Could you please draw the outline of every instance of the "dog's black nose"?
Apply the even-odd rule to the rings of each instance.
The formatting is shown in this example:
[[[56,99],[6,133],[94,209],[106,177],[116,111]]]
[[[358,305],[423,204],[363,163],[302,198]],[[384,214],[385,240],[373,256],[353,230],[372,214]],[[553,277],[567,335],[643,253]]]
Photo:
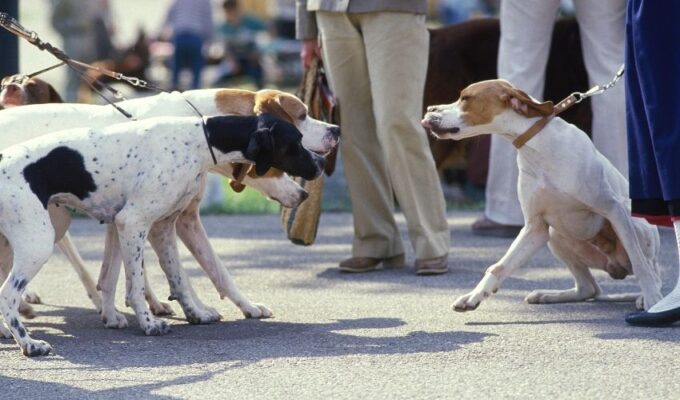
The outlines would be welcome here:
[[[340,137],[341,133],[340,128],[336,126],[329,128],[328,132],[336,139]]]

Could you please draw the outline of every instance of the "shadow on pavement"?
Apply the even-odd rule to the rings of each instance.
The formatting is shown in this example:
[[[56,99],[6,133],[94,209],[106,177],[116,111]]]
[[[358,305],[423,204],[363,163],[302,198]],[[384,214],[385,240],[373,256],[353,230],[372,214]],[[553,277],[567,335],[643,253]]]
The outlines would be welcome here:
[[[126,386],[94,391],[75,387],[64,384],[45,381],[41,379],[34,380],[0,376],[0,386],[8,393],[12,393],[24,399],[86,399],[90,400],[97,399],[127,399],[174,400],[176,396],[153,394],[152,391],[162,389],[176,385],[183,385],[206,381],[221,371],[216,371],[194,375],[184,376],[173,379],[136,385]],[[11,395],[5,398],[12,398]]]
[[[160,337],[147,337],[142,334],[132,315],[127,315],[130,325],[126,330],[106,330],[91,309],[67,307],[40,314],[51,314],[65,317],[65,322],[58,324],[42,324],[39,318],[28,323],[33,338],[48,341],[53,347],[57,356],[71,363],[90,367],[103,368],[151,367],[224,362],[248,363],[285,357],[329,357],[366,354],[370,355],[451,352],[466,344],[479,342],[493,334],[473,332],[435,332],[413,331],[406,334],[384,335],[381,330],[404,327],[407,323],[397,318],[369,318],[334,320],[327,322],[309,323],[282,322],[274,320],[250,320],[224,321],[209,325],[172,324],[170,334]],[[4,340],[0,346],[0,351],[20,351],[13,340]],[[363,332],[342,332],[359,329]]]

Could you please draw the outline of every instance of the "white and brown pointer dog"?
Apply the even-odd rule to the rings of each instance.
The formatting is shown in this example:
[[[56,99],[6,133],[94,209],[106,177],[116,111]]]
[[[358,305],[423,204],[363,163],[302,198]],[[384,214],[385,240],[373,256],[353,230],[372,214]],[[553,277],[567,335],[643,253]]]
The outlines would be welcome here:
[[[517,150],[517,160],[519,169],[518,192],[525,221],[525,225],[504,256],[487,270],[483,278],[472,291],[457,299],[453,306],[456,311],[475,310],[482,301],[498,290],[502,282],[546,244],[557,258],[566,264],[575,279],[575,288],[567,290],[535,290],[526,297],[528,303],[552,303],[597,300],[612,300],[637,299],[636,306],[647,309],[661,299],[659,269],[657,261],[660,246],[658,230],[641,219],[631,219],[627,181],[595,147],[584,132],[558,117],[553,117],[539,133]],[[529,129],[538,119],[553,114],[553,104],[549,102],[540,103],[504,80],[489,80],[473,84],[464,89],[455,104],[429,106],[421,124],[440,138],[458,140],[483,134],[494,133],[512,141]],[[642,296],[604,295],[588,268],[604,270],[616,280],[631,274],[636,276],[642,290]]]
[[[30,338],[19,317],[18,310],[23,290],[51,254],[53,243],[64,234],[53,229],[48,210],[48,204],[72,207],[102,222],[116,224],[123,259],[130,282],[128,301],[135,311],[140,326],[147,335],[159,335],[168,332],[167,324],[152,315],[144,300],[144,279],[143,256],[144,244],[154,223],[163,220],[174,220],[196,195],[213,163],[207,146],[213,147],[219,165],[234,162],[254,162],[257,174],[264,174],[271,166],[304,179],[314,179],[322,173],[323,158],[308,151],[301,145],[302,135],[294,125],[270,115],[255,116],[236,116],[214,117],[205,119],[206,139],[200,119],[193,117],[164,117],[124,123],[101,129],[84,128],[59,132],[4,149],[0,163],[0,232],[12,247],[12,270],[0,290],[0,309],[11,332],[26,356],[46,355],[52,349],[48,343]],[[163,236],[157,246],[167,252],[176,252],[176,241]],[[182,271],[178,264],[166,265],[166,275],[182,277]],[[187,279],[174,279],[170,284],[187,285]],[[184,312],[191,316],[192,310],[185,308]],[[183,306],[192,307],[179,299]]]
[[[295,124],[303,134],[303,144],[315,152],[325,153],[337,144],[339,133],[338,127],[308,117],[305,105],[294,96],[275,90],[264,90],[257,92],[229,89],[212,89],[166,94],[117,103],[137,119],[161,115],[192,115],[187,99],[203,113],[251,115],[265,113],[272,113]],[[4,111],[0,120],[0,130],[8,133],[0,136],[1,148],[56,130],[81,126],[100,127],[126,120],[124,116],[110,106],[98,106],[78,104],[51,104],[38,107],[28,106]],[[227,297],[239,307],[245,316],[251,318],[267,317],[272,314],[265,306],[253,303],[240,293],[220,259],[216,257],[203,228],[198,212],[198,206],[203,190],[201,190],[179,217],[176,226],[177,233],[197,259],[215,285],[221,297]],[[101,314],[106,327],[119,328],[127,326],[124,316],[116,311],[114,305],[115,283],[119,274],[115,258],[120,252],[111,249],[112,235],[107,235],[106,257],[99,283],[104,304],[67,233],[57,244],[65,253],[78,273],[90,297]],[[306,197],[304,191],[285,174],[272,168],[263,176],[257,177],[252,170],[243,182],[285,206],[295,206]],[[173,312],[168,304],[160,302],[148,285],[145,293],[152,311],[156,316]],[[52,221],[56,226],[68,226],[70,215],[65,209],[50,206]],[[227,164],[213,167],[213,171],[232,178],[232,165]],[[30,314],[28,307],[23,307],[22,312]],[[10,332],[0,330],[6,337]],[[213,310],[209,311],[214,315],[219,315]]]

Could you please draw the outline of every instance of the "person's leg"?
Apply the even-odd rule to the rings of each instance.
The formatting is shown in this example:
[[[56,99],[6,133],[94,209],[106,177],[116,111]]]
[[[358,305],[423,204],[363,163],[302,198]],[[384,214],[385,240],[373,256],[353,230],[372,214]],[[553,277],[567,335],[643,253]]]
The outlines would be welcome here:
[[[680,16],[680,5],[673,3],[660,3],[631,0],[628,4],[626,31],[626,98],[629,130],[631,191],[634,213],[641,204],[641,197],[655,204],[662,200],[671,204],[667,214],[671,214],[678,248],[680,255],[680,217],[676,208],[680,198],[680,184],[677,180],[680,163],[675,154],[680,138],[680,123],[676,117],[680,104],[680,79],[677,74],[680,64],[680,58],[667,56],[669,48],[680,46],[680,28],[675,22]],[[645,312],[629,314],[625,319],[629,324],[643,326],[656,326],[669,325],[680,320],[680,279],[671,292]],[[641,126],[649,132],[647,136],[653,142],[648,144],[649,150],[632,147],[641,145],[639,130]],[[650,182],[649,170],[654,172],[658,181]],[[657,199],[660,190],[664,199]]]
[[[192,77],[192,89],[197,89],[201,87],[201,76],[204,63],[203,52],[202,54],[203,41],[200,36],[196,35],[191,35],[190,41],[189,54],[189,58],[191,67]]]
[[[179,34],[174,36],[173,41],[174,50],[172,63],[171,80],[171,89],[176,91],[179,87],[179,81],[180,73],[185,63],[185,38],[183,34]]]
[[[419,122],[422,116],[423,93],[427,69],[429,36],[425,24],[425,16],[407,13],[380,12],[361,14],[360,20],[368,63],[369,76],[378,140],[384,158],[387,162],[387,172],[398,203],[406,218],[411,242],[417,259],[422,260],[446,257],[450,246],[450,235],[446,218],[445,203],[440,183],[426,135]]]
[[[399,231],[393,216],[394,208],[393,193],[380,143],[376,134],[376,122],[374,118],[368,68],[361,34],[348,15],[341,13],[317,12],[317,20],[322,39],[322,46],[325,66],[330,82],[331,88],[339,99],[343,134],[341,144],[341,153],[351,199],[354,227],[354,233],[352,253],[354,257],[387,258],[403,255],[404,251]]]
[[[498,76],[534,97],[542,99],[544,90],[545,72],[550,49],[550,40],[559,3],[557,0],[504,0],[501,4],[500,18],[501,30],[498,58]],[[485,217],[499,225],[522,226],[523,218],[517,194],[518,171],[516,161],[516,151],[510,142],[492,134],[489,161],[489,171],[486,188]],[[478,229],[472,228],[478,234],[500,232],[510,234],[517,233],[518,229]],[[487,225],[476,223],[476,226],[494,228],[492,224]]]
[[[588,72],[590,85],[604,84],[610,81],[623,62],[623,56],[626,0],[604,0],[598,1],[576,0],[575,5],[576,14],[580,29],[581,39],[585,65]],[[592,97],[591,101],[593,113],[592,134],[595,146],[624,176],[628,177],[628,164],[626,140],[626,125],[624,91],[623,85],[618,84],[602,95]]]

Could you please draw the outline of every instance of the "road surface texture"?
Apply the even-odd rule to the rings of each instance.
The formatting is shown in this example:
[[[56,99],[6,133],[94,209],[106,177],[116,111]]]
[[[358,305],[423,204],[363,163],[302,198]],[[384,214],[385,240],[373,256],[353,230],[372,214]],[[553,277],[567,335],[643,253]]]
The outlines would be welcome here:
[[[125,313],[131,326],[122,330],[105,330],[68,262],[57,252],[31,284],[47,304],[35,306],[38,316],[26,323],[34,338],[50,341],[55,354],[33,359],[23,357],[13,340],[0,340],[0,385],[4,399],[194,398],[199,399],[249,398],[442,399],[531,398],[569,399],[658,398],[677,399],[680,392],[680,327],[650,329],[627,327],[622,317],[634,308],[632,303],[588,303],[553,305],[527,305],[522,298],[533,289],[572,287],[571,275],[544,249],[476,311],[463,314],[450,311],[452,300],[474,286],[488,265],[500,258],[511,240],[474,237],[468,229],[476,214],[456,211],[448,214],[452,240],[449,275],[434,277],[416,277],[411,268],[354,275],[340,274],[334,266],[349,254],[352,227],[351,214],[324,214],[317,243],[310,247],[294,246],[285,239],[277,216],[213,216],[204,218],[212,243],[233,274],[238,286],[253,300],[269,305],[276,317],[268,320],[246,320],[228,300],[220,300],[206,276],[183,247],[182,260],[200,297],[223,314],[223,321],[210,325],[187,325],[176,302],[172,304],[178,315],[168,319],[173,331],[164,337],[144,337],[124,299],[120,283],[117,307]],[[103,249],[103,226],[87,219],[77,219],[71,230],[92,274],[96,276]],[[671,231],[662,231],[665,293],[675,281],[672,265],[677,262]],[[161,298],[168,295],[168,285],[147,245],[147,268],[154,288]],[[636,291],[635,280],[614,281],[604,274],[596,274],[606,293]]]

